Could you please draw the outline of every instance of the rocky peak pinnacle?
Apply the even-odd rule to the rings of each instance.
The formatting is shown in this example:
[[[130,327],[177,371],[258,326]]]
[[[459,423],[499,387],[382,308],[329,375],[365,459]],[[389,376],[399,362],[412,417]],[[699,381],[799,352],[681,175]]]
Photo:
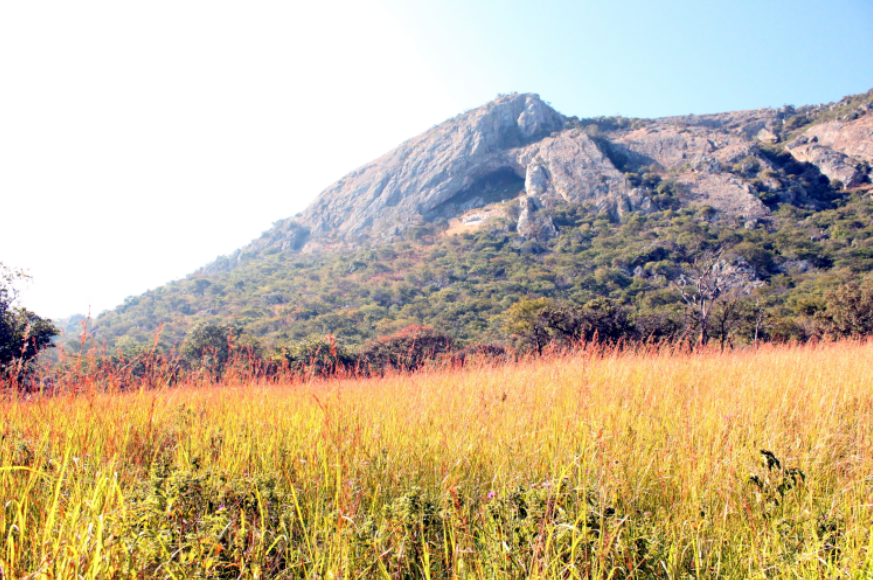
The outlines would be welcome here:
[[[377,160],[354,171],[320,194],[314,203],[295,221],[310,232],[310,246],[338,242],[352,242],[362,239],[387,239],[415,223],[454,216],[460,208],[470,209],[502,197],[513,198],[523,189],[526,165],[509,152],[538,141],[564,128],[564,118],[534,94],[510,94],[453,118],[406,142]]]
[[[782,170],[762,149],[762,142],[780,142],[780,113],[771,109],[625,122],[622,118],[567,119],[534,94],[512,93],[454,117],[405,142],[383,156],[349,174],[325,190],[301,215],[266,233],[258,243],[308,252],[367,241],[389,241],[414,224],[460,219],[478,223],[510,206],[516,210],[506,212],[518,217],[517,230],[523,237],[541,239],[557,235],[551,215],[556,204],[586,204],[616,220],[631,210],[645,212],[690,205],[709,206],[716,214],[749,223],[766,220],[770,212],[761,199],[803,200],[809,197],[801,188],[782,188]],[[871,170],[871,116],[865,112],[859,119],[812,125],[802,137],[782,146],[785,151],[814,168],[809,182],[826,178],[850,188],[869,182]],[[516,200],[509,206],[496,204]]]

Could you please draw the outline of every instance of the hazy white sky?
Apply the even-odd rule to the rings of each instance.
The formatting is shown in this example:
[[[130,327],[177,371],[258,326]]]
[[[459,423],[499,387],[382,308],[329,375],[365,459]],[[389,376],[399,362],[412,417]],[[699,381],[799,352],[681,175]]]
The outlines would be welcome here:
[[[610,2],[576,1],[374,0],[210,2],[181,0],[141,2],[80,0],[75,2],[29,0],[0,3],[0,262],[29,269],[35,280],[23,294],[22,304],[47,317],[112,308],[124,299],[184,275],[255,238],[273,222],[302,210],[322,189],[351,170],[447,118],[508,91],[537,91],[564,114],[654,116],[824,102],[873,88],[873,5],[867,0],[735,2],[614,0]]]

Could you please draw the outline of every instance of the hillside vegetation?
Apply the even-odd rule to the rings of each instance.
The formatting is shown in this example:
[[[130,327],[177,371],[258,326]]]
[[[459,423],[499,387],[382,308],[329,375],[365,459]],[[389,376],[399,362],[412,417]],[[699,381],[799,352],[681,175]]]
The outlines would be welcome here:
[[[495,220],[480,228],[454,236],[442,236],[439,226],[412,228],[403,241],[352,251],[302,255],[290,250],[244,255],[237,266],[227,271],[197,274],[125,301],[124,305],[96,320],[97,339],[126,350],[152,343],[160,328],[160,343],[166,348],[180,343],[197,323],[234,324],[264,348],[286,348],[312,337],[333,334],[342,344],[352,347],[413,324],[432,326],[463,342],[512,342],[513,336],[506,328],[506,312],[520,300],[542,298],[581,306],[603,297],[616,307],[626,309],[638,338],[694,336],[699,322],[683,301],[673,282],[707,252],[721,249],[727,261],[749,265],[759,283],[753,293],[738,298],[730,312],[716,311],[725,324],[714,331],[713,338],[739,344],[757,339],[803,339],[833,331],[834,294],[845,284],[862,286],[873,268],[873,203],[865,192],[835,194],[831,209],[816,211],[783,204],[774,212],[771,225],[748,230],[735,222],[714,219],[706,207],[667,209],[647,215],[631,214],[625,221],[614,221],[591,206],[564,205],[553,212],[561,234],[548,243],[521,238],[508,221]]]
[[[305,212],[279,221],[250,244],[183,279],[131,298],[90,324],[92,335],[112,352],[138,353],[156,343],[165,354],[196,335],[232,335],[268,359],[334,336],[341,348],[361,359],[376,339],[414,327],[432,327],[456,347],[487,345],[540,350],[545,343],[579,341],[716,340],[723,346],[761,341],[861,335],[873,333],[873,210],[869,139],[873,138],[872,91],[830,104],[651,119],[564,117],[534,94],[508,94],[438,125],[342,178],[319,195]],[[81,343],[76,328],[62,341],[71,351]],[[724,278],[708,283],[702,274]]]
[[[227,381],[222,388],[195,385],[117,394],[104,391],[106,383],[79,383],[79,395],[0,401],[0,498],[0,569],[4,578],[639,578],[863,578],[873,573],[873,514],[870,475],[873,470],[873,373],[871,344],[844,342],[689,354],[655,347],[639,352],[594,349],[506,364],[359,380],[272,384]]]

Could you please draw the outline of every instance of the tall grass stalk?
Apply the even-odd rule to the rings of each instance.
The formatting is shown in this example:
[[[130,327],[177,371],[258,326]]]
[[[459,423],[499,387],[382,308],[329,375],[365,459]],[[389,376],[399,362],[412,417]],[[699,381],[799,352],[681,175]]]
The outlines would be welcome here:
[[[0,405],[0,543],[0,578],[855,578],[873,575],[873,345],[844,342],[801,346],[768,346],[741,352],[684,353],[669,349],[586,351],[503,364],[488,364],[371,378],[282,383],[235,380],[222,387],[201,383],[123,392],[94,379],[74,394],[25,398],[11,394]]]

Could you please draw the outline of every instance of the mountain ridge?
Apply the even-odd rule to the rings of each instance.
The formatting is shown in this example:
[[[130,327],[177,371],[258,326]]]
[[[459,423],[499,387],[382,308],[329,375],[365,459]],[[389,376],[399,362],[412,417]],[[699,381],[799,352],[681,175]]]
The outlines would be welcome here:
[[[661,205],[708,205],[721,217],[752,227],[768,219],[773,201],[816,205],[815,194],[807,187],[784,187],[788,176],[775,162],[773,148],[789,152],[796,161],[807,164],[809,181],[834,180],[851,189],[868,183],[873,154],[873,115],[865,115],[873,106],[873,91],[829,105],[774,108],[650,119],[600,118],[583,120],[559,114],[534,93],[505,95],[444,122],[408,140],[381,157],[354,170],[323,191],[309,207],[295,217],[282,219],[250,245],[203,268],[203,273],[231,267],[245,251],[289,250],[311,253],[370,243],[390,242],[411,227],[457,220],[466,212],[517,199],[516,226],[526,238],[542,240],[556,235],[549,211],[559,202],[579,203],[591,199],[614,220],[631,211],[654,211]],[[673,181],[672,200],[657,196],[653,190],[634,180],[633,174],[650,172]],[[848,108],[861,118],[826,119],[828,114]],[[495,211],[484,211],[485,218],[494,217]],[[815,123],[824,114],[825,122]]]
[[[760,284],[754,298],[767,312],[770,336],[787,339],[814,336],[816,312],[822,312],[834,285],[873,275],[873,202],[870,197],[873,91],[832,104],[653,119],[565,117],[534,95],[508,95],[442,123],[354,171],[328,189],[301,215],[280,220],[253,242],[182,279],[130,299],[95,320],[94,335],[112,348],[151,344],[160,328],[164,347],[176,344],[198,323],[238,324],[251,336],[272,347],[326,333],[357,344],[411,324],[434,325],[462,341],[506,340],[499,321],[508,307],[527,296],[583,304],[602,298],[631,309],[644,328],[667,332],[693,324],[670,283],[703,251],[730,248],[729,259],[751,265]]]

